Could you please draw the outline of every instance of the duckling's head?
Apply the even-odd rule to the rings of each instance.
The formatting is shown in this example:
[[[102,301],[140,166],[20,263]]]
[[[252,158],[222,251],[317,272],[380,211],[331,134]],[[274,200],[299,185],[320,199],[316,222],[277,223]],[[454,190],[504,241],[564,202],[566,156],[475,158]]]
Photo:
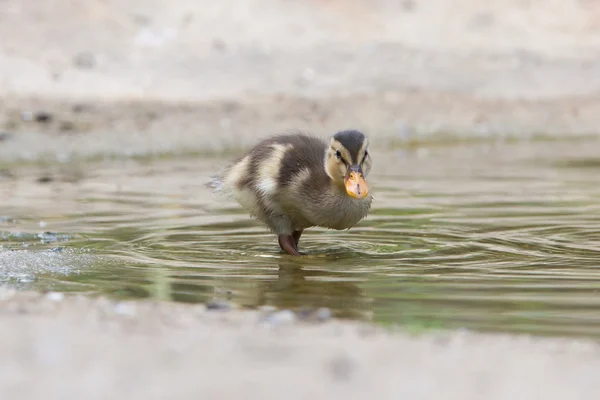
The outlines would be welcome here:
[[[368,188],[365,179],[369,172],[371,167],[371,158],[367,150],[368,144],[368,140],[364,134],[355,130],[349,130],[336,133],[331,139],[325,157],[325,170],[329,177],[340,187],[344,187],[347,194],[352,197],[358,199],[362,199],[368,195]]]

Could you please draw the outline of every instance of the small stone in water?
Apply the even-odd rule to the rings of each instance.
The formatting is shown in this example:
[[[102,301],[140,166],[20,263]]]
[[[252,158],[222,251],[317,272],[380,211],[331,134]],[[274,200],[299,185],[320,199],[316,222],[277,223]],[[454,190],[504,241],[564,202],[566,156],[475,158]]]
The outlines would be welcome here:
[[[232,308],[231,304],[223,300],[212,300],[205,304],[207,305],[206,306],[207,310],[222,311],[226,311],[231,309]]]
[[[0,131],[0,141],[3,141],[9,139],[11,136],[12,135],[7,132]]]

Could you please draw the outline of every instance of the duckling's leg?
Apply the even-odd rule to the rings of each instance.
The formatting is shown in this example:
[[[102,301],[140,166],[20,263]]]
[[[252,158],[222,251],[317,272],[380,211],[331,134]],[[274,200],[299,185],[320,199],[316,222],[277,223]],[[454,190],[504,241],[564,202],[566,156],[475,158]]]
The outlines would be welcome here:
[[[296,249],[298,249],[298,246],[299,240],[303,232],[302,228],[301,230],[293,231],[293,237],[295,244]]]
[[[296,247],[294,236],[282,234],[278,236],[278,241],[281,248],[283,250],[287,253],[294,256],[299,256],[301,255],[298,251]]]
[[[291,221],[287,216],[282,213],[278,214],[273,213],[269,218],[268,223],[273,231],[277,233],[278,237],[278,241],[280,246],[282,250],[291,255],[297,256],[302,255],[298,252],[294,238],[292,234],[294,232]]]

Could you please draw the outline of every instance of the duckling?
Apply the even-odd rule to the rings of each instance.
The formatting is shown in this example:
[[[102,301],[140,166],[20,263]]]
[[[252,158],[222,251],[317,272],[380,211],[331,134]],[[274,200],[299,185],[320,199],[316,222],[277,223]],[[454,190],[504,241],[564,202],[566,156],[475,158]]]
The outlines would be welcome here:
[[[302,133],[280,135],[263,140],[224,170],[222,174],[213,178],[209,185],[217,192],[224,193],[234,198],[249,214],[265,224],[278,238],[279,245],[284,252],[294,256],[300,255],[298,248],[299,240],[304,230],[311,227],[323,227],[336,230],[349,229],[366,217],[371,207],[372,199],[366,180],[372,164],[368,149],[368,140],[364,133],[354,130],[336,132],[328,142]]]

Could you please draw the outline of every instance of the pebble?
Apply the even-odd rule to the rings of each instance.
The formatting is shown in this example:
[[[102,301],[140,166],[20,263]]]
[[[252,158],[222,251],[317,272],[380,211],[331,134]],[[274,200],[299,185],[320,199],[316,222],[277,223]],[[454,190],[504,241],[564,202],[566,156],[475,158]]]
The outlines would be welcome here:
[[[331,319],[334,313],[327,307],[322,307],[315,310],[308,308],[303,308],[297,311],[296,315],[299,319],[307,321],[318,322],[325,322]]]
[[[226,51],[227,49],[227,43],[223,40],[219,38],[215,38],[212,42],[212,48],[217,51],[222,52]]]
[[[228,301],[214,299],[206,303],[206,308],[207,310],[218,311],[227,311],[231,309],[232,309],[232,305]]]
[[[81,113],[87,111],[88,111],[89,107],[87,105],[83,104],[76,104],[72,107],[72,111],[75,113]]]
[[[38,111],[40,112],[36,112],[34,117],[36,122],[47,123],[52,121],[53,117],[51,113],[43,111]]]
[[[2,131],[0,131],[0,142],[11,138],[12,135],[10,133]]]
[[[71,132],[75,130],[75,124],[71,121],[62,121],[59,126],[59,130],[63,132]]]
[[[290,310],[284,310],[280,311],[274,312],[265,316],[264,321],[268,323],[276,326],[286,324],[290,324],[295,322],[297,318],[294,312]]]
[[[96,64],[96,60],[95,59],[94,54],[93,54],[89,52],[81,52],[77,54],[76,54],[73,60],[74,65],[82,69],[90,69],[94,68]]]
[[[296,315],[299,319],[303,320],[307,320],[311,318],[313,311],[311,308],[308,308],[304,307],[296,311]]]
[[[403,0],[401,3],[402,8],[407,12],[413,11],[416,7],[416,1],[412,0]]]
[[[315,316],[316,320],[320,322],[324,322],[330,320],[333,315],[332,310],[326,307],[321,307],[323,308],[319,308],[315,313]]]

